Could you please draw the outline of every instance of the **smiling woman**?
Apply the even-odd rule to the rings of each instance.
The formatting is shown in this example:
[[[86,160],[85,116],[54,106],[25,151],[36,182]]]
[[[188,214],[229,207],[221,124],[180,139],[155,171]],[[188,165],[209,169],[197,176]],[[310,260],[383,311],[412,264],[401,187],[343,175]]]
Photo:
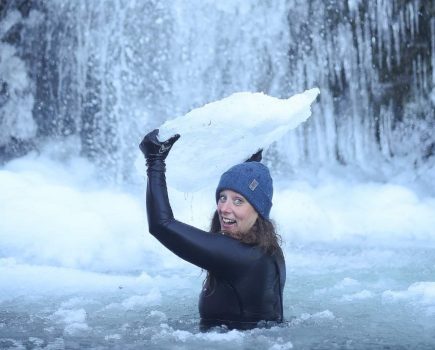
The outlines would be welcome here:
[[[258,214],[250,203],[240,194],[231,190],[225,190],[220,193],[217,208],[218,215],[222,233],[231,235],[231,237],[238,238],[248,232],[257,220]]]
[[[249,329],[257,327],[261,324],[275,324],[283,321],[283,291],[286,275],[284,258],[275,229],[268,217],[272,206],[273,184],[268,168],[259,162],[261,158],[261,152],[256,153],[249,161],[232,167],[222,175],[216,190],[217,209],[212,221],[211,234],[175,220],[169,202],[165,174],[166,169],[165,160],[172,146],[180,136],[176,135],[163,142],[157,140],[158,130],[155,130],[145,136],[140,147],[146,158],[148,180],[147,187],[147,208],[149,231],[166,247],[183,259],[208,271],[199,300],[200,326],[203,331],[215,326],[240,329]]]

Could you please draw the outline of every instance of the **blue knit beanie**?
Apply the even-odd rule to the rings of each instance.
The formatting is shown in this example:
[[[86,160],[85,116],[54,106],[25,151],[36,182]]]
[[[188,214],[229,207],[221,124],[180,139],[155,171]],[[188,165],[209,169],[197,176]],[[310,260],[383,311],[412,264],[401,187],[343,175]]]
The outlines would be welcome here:
[[[227,189],[232,190],[244,196],[248,201],[263,218],[269,219],[269,214],[272,206],[273,186],[272,180],[268,168],[261,163],[255,161],[238,164],[232,167],[224,173],[222,175],[216,190],[216,202],[218,202],[220,193],[223,190]]]

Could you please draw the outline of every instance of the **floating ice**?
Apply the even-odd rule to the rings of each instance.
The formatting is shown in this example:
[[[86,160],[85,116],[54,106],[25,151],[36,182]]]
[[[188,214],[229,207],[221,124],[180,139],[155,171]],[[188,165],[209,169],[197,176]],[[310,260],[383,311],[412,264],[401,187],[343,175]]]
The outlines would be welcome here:
[[[79,332],[88,330],[89,328],[86,322],[87,315],[85,309],[60,309],[55,312],[51,317],[59,323],[65,324],[64,333],[71,335]]]
[[[416,282],[409,286],[407,290],[400,291],[396,291],[388,290],[383,293],[383,300],[392,302],[406,300],[418,304],[435,307],[435,282],[429,281],[431,282],[426,281],[424,282]]]
[[[203,333],[193,333],[188,331],[175,329],[167,324],[163,322],[160,326],[160,333],[154,335],[152,340],[158,341],[162,339],[171,339],[174,341],[179,341],[183,343],[194,340],[200,340],[208,342],[225,343],[233,342],[234,343],[241,343],[245,337],[245,333],[238,330],[232,330],[227,332],[221,333],[214,331]]]
[[[320,322],[324,320],[333,320],[335,319],[335,315],[329,310],[326,310],[312,314],[308,313],[303,313],[297,318],[293,319],[290,323],[293,325],[298,325],[302,323],[309,322],[314,322],[312,323]]]
[[[122,305],[125,309],[130,310],[134,310],[139,308],[143,308],[144,306],[159,304],[161,299],[161,295],[160,291],[156,288],[153,288],[148,294],[144,295],[135,295],[128,298],[122,302]]]
[[[344,294],[340,300],[346,302],[351,302],[361,300],[370,299],[368,298],[372,298],[376,295],[374,293],[368,290],[363,290],[361,291],[356,293],[350,294]]]
[[[274,344],[271,348],[270,346],[269,350],[286,350],[293,349],[293,344],[291,342],[287,342],[283,344]]]

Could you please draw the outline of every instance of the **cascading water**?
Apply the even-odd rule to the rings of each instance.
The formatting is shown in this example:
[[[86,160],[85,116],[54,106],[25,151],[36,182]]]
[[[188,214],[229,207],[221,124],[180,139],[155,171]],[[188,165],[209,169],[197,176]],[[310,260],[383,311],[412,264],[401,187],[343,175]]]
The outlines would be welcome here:
[[[17,53],[16,58],[31,53],[34,61],[29,59],[25,73],[33,77],[34,108],[31,116],[26,112],[29,119],[38,125],[38,136],[63,136],[76,135],[80,137],[83,154],[95,160],[117,178],[132,165],[132,153],[143,130],[154,127],[166,119],[186,112],[190,109],[240,90],[262,90],[277,94],[285,89],[286,63],[286,13],[284,3],[269,7],[265,5],[255,6],[226,2],[216,6],[211,2],[193,2],[177,1],[166,4],[155,1],[131,1],[124,7],[120,1],[70,2],[55,1],[33,10],[25,17],[15,10],[6,13],[6,18],[14,17],[10,31],[19,26],[22,35],[19,46],[23,52]],[[32,139],[35,134],[25,134],[21,140]],[[26,19],[34,12],[39,21]],[[44,39],[36,41],[31,33],[36,33]],[[10,140],[4,137],[1,144],[6,145]]]
[[[414,0],[337,1],[263,0],[138,0],[52,1],[0,0],[0,251],[0,348],[53,349],[107,348],[118,349],[329,349],[432,349],[435,343],[434,250],[435,112],[435,9],[432,1]],[[272,215],[283,238],[287,267],[287,282],[284,294],[285,325],[243,332],[220,329],[205,334],[198,331],[197,298],[204,275],[197,268],[172,255],[147,233],[145,204],[133,165],[143,133],[196,107],[240,91],[262,91],[275,97],[286,97],[317,85],[321,92],[310,119],[267,150],[266,160],[274,171],[274,201]],[[207,229],[214,202],[207,190],[188,195],[172,189],[169,194],[177,219]],[[191,162],[206,163],[206,157]]]
[[[4,153],[14,145],[32,142],[36,147],[45,138],[75,136],[80,139],[81,152],[104,168],[106,176],[118,182],[128,177],[136,144],[141,132],[208,102],[222,98],[236,91],[261,91],[277,97],[286,97],[310,87],[319,86],[322,93],[313,117],[305,126],[292,133],[276,147],[277,158],[295,168],[309,164],[315,167],[338,163],[355,165],[370,171],[390,163],[410,169],[433,159],[434,135],[433,80],[434,50],[433,35],[435,23],[432,3],[423,1],[380,1],[370,2],[312,1],[308,2],[286,1],[249,3],[228,1],[174,1],[167,3],[156,1],[119,1],[71,2],[57,1],[39,3],[7,1],[2,10],[2,103],[0,107],[2,127],[0,145]]]

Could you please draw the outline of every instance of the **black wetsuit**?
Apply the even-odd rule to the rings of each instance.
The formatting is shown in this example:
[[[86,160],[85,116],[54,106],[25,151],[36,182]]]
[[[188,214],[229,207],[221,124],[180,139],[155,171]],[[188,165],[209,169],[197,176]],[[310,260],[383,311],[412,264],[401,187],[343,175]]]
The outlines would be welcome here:
[[[165,177],[165,165],[163,161],[157,160],[148,165],[147,208],[149,231],[165,246],[181,258],[206,270],[211,274],[210,285],[202,290],[199,301],[199,308],[202,328],[225,325],[231,328],[247,329],[255,327],[261,320],[283,322],[283,312],[282,297],[286,274],[284,258],[279,254],[270,255],[263,252],[259,247],[245,244],[237,240],[221,234],[212,234],[175,220],[169,202]]]

